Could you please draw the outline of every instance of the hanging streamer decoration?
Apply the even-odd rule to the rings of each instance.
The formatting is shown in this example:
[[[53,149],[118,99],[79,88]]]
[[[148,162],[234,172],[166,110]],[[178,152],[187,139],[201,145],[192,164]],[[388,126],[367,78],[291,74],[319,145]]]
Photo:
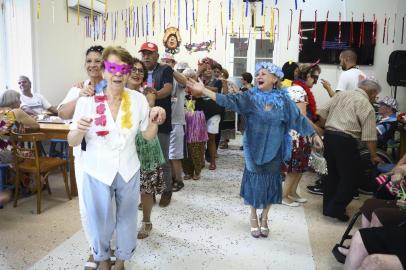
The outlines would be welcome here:
[[[164,6],[163,12],[164,11],[163,15],[164,23],[163,27],[165,30],[166,24],[166,0]],[[138,15],[138,12],[137,13]]]
[[[133,18],[132,14],[133,6],[133,0],[130,0],[129,15],[129,32],[131,28],[132,30]]]
[[[55,22],[55,1],[53,0],[51,1],[52,11],[52,21],[54,25]]]
[[[181,1],[179,0],[178,1],[178,6],[177,4],[178,10],[177,8],[178,22],[178,29],[180,29],[180,5]]]
[[[90,19],[93,23],[94,19],[94,4],[93,0],[91,0],[91,8],[90,15]]]
[[[197,34],[198,28],[198,21],[199,15],[198,17],[199,5],[199,0],[196,0],[196,17],[195,30],[195,34]]]
[[[41,5],[40,0],[37,0],[37,19],[41,18],[40,17],[41,9]]]
[[[236,33],[235,32],[234,27],[235,17],[235,13],[234,6],[232,6],[231,16],[232,16],[231,22],[231,26],[232,34]]]
[[[288,33],[287,46],[287,50],[289,50],[289,44],[291,39],[292,29],[293,14],[293,10],[292,9],[288,10],[290,11],[290,20]]]
[[[146,34],[147,38],[149,34],[149,17],[148,6],[148,2],[146,5]]]
[[[324,27],[323,40],[323,47],[321,48],[325,49],[326,47],[326,42],[328,27],[328,23],[329,11],[327,11],[327,13]]]
[[[68,0],[65,1],[66,7],[66,22],[69,23],[69,9]]]
[[[376,41],[377,35],[376,37],[377,32],[376,34],[377,28],[377,21],[376,16],[377,15],[373,14],[373,23],[372,36],[371,41],[372,45],[376,45]]]
[[[280,28],[280,13],[278,8],[275,8],[275,9],[277,12],[277,39],[279,42],[280,30],[279,32]]]
[[[298,5],[297,0],[295,0],[295,10],[299,9],[298,8]]]
[[[387,23],[386,39],[386,43],[388,46],[389,41],[388,43],[389,36],[389,32],[390,22],[390,18],[389,16]]]
[[[207,31],[207,35],[211,34],[210,33],[210,5],[211,1],[210,0],[208,1],[207,12],[207,25],[206,23]]]
[[[363,18],[361,23],[360,30],[359,42],[358,47],[360,48],[362,48],[360,47],[364,45],[365,27],[365,16],[363,13]]]
[[[261,0],[261,16],[264,16],[264,0]]]
[[[342,31],[342,16],[340,11],[339,13],[339,17],[338,32],[338,39],[339,47],[341,48]]]
[[[275,15],[274,8],[271,8],[270,21],[270,28],[269,37],[270,43],[273,43],[274,39],[274,17]]]
[[[185,13],[186,17],[185,15],[186,19],[185,17],[186,21],[186,30],[188,30],[188,4],[187,0],[185,0]]]
[[[155,1],[153,1],[152,4],[152,33],[154,37],[155,33],[155,23],[156,25],[155,18],[156,20],[155,11]]]
[[[404,42],[404,35],[405,21],[405,16],[403,16],[402,21],[402,29],[401,40],[401,44],[405,43]]]
[[[315,10],[314,22],[313,29],[313,42],[316,43],[317,37],[317,10]]]
[[[221,29],[221,33],[223,37],[224,35],[224,29],[223,24],[224,26],[223,19],[223,4],[224,3],[220,2],[220,13]]]
[[[195,7],[194,0],[192,0],[192,13],[193,27],[195,27]]]
[[[395,43],[396,35],[396,27],[397,17],[397,13],[395,13],[394,24],[393,36],[392,43]]]
[[[81,24],[80,23],[80,0],[78,0],[77,9],[77,25]]]
[[[302,11],[304,10],[300,9],[299,14],[299,22],[298,26],[299,42],[299,51],[302,51],[303,45],[303,39],[302,22]]]
[[[139,18],[139,9],[137,5],[136,11],[137,25],[137,37],[138,39],[140,35],[140,31]]]
[[[144,28],[145,24],[144,26],[144,10],[141,6],[141,15],[142,29],[142,36],[145,37],[144,32],[145,29]]]

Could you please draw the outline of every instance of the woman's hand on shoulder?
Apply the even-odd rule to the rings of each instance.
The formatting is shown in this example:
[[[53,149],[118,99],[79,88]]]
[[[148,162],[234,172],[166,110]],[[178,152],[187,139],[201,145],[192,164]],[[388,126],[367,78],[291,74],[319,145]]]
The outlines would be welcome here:
[[[95,90],[93,86],[89,85],[87,86],[83,88],[82,87],[79,93],[79,97],[86,97],[93,96],[95,94]]]
[[[312,140],[312,144],[316,151],[321,151],[324,147],[324,146],[323,142],[321,138],[318,134],[314,134],[316,135],[313,135]]]

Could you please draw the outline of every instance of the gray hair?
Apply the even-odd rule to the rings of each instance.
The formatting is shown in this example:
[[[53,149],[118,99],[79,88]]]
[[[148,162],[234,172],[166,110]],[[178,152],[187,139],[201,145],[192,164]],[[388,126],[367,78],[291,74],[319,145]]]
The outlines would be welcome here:
[[[31,83],[30,79],[26,76],[24,75],[19,76],[19,77],[18,81],[19,80],[23,79],[29,81],[27,82]]]
[[[359,88],[360,88],[367,91],[375,91],[378,93],[382,92],[381,91],[381,87],[379,83],[376,78],[371,76],[372,77],[367,77],[367,78],[360,81],[359,80],[358,87]]]
[[[191,68],[187,68],[181,73],[185,76],[189,78],[194,77],[198,76],[197,75],[196,72],[192,69]]]
[[[14,90],[5,90],[7,91],[3,92],[0,98],[0,107],[10,107],[18,102],[20,102],[20,93]]]

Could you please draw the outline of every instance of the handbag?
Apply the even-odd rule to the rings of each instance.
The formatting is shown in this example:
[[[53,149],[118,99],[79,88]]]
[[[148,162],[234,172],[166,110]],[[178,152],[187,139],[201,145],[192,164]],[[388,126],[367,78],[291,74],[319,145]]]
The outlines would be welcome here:
[[[309,167],[310,167],[317,173],[322,175],[326,175],[328,174],[327,165],[326,159],[324,157],[322,152],[320,152],[312,151],[309,158]]]

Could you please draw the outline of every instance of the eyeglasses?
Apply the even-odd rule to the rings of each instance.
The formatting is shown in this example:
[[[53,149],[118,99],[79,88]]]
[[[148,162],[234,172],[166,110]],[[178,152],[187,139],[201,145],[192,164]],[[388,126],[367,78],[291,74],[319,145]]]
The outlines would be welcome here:
[[[28,83],[28,81],[19,81],[18,84],[20,85]]]
[[[144,69],[142,68],[133,68],[131,72],[134,73],[138,73],[143,74],[144,73]]]
[[[311,75],[311,78],[313,78],[315,84],[316,84],[319,78],[319,75]]]

